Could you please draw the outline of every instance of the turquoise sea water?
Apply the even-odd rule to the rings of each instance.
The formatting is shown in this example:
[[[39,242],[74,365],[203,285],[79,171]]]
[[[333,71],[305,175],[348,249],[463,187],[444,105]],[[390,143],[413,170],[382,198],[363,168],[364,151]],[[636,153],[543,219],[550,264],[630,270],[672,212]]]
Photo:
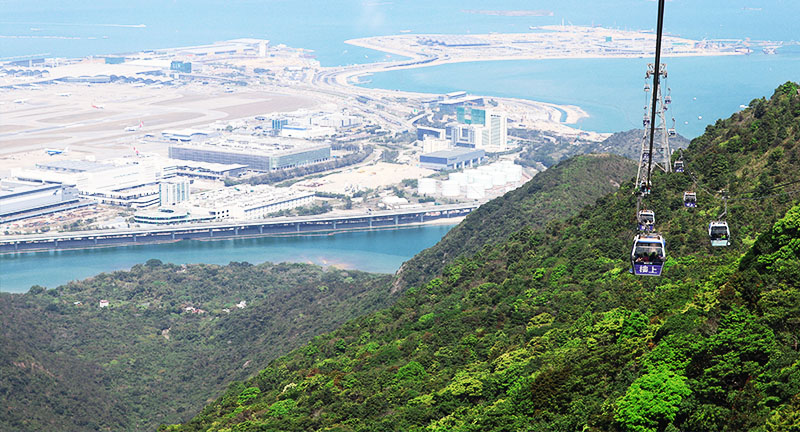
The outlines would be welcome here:
[[[375,74],[365,86],[421,92],[443,93],[465,89],[476,94],[525,98],[546,102],[579,106],[588,113],[589,117],[576,123],[582,129],[601,132],[613,132],[641,127],[645,95],[643,91],[644,71],[649,59],[578,59],[574,60],[558,60],[479,62],[394,71]],[[700,135],[706,126],[720,118],[726,118],[754,99],[763,96],[769,97],[777,86],[789,80],[800,81],[800,51],[776,55],[753,54],[748,56],[677,58],[666,59],[673,102],[667,115],[674,116],[678,133],[691,138]]]
[[[404,29],[417,33],[457,33],[526,32],[530,26],[566,23],[637,29],[655,28],[656,2],[644,0],[606,0],[602,1],[568,0],[509,0],[490,2],[475,0],[402,0],[344,0],[330,1],[308,0],[140,0],[117,1],[0,0],[0,38],[0,58],[48,52],[55,56],[83,56],[206,43],[219,40],[243,37],[267,38],[274,42],[315,50],[324,65],[371,61],[364,58],[364,53],[375,54],[342,44],[345,39],[396,33]],[[797,39],[795,22],[800,6],[795,0],[676,0],[667,2],[664,31],[692,38],[722,38],[788,40]],[[504,10],[544,10],[553,12],[553,16],[501,16],[472,13],[468,11],[485,9]]]
[[[244,261],[256,264],[264,262],[298,262],[384,273],[394,273],[404,261],[439,241],[452,226],[447,224],[386,230],[378,230],[358,232],[342,232],[334,234],[207,241],[183,241],[175,243],[127,246],[107,248],[28,253],[11,255],[0,255],[0,292],[26,292],[32,285],[37,284],[51,288],[67,282],[92,276],[104,272],[128,269],[132,266],[153,258],[172,263],[202,263],[227,264],[232,261]]]

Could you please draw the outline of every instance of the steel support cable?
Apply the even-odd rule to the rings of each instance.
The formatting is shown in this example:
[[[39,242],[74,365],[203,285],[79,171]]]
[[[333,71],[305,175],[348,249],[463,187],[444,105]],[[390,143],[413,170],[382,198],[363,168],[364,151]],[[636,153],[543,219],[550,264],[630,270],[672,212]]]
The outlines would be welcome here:
[[[662,37],[665,0],[659,0],[658,7],[658,16],[656,40],[655,59],[653,83],[653,91],[650,124],[649,150],[648,159],[647,187],[652,187],[651,177],[652,171],[653,147],[654,141],[655,125],[656,107],[658,99],[658,90],[661,68],[660,69],[661,46]]]
[[[758,196],[759,197],[744,197],[744,195],[755,194],[754,190],[749,192],[745,192],[735,195],[728,195],[727,198],[722,198],[732,202],[737,201],[748,200],[746,201],[760,200],[777,196],[792,194],[796,192],[782,192],[774,194]],[[705,188],[699,185],[702,183],[695,177],[693,173],[688,172],[693,181],[696,188],[714,197],[718,197],[720,194],[712,192]],[[764,191],[770,191],[795,184],[800,184],[800,180],[791,181],[769,187]]]

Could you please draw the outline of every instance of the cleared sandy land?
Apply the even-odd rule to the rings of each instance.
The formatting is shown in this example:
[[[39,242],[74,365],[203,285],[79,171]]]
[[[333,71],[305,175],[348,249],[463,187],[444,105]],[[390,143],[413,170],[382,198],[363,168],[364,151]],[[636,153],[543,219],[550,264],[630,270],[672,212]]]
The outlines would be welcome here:
[[[349,40],[344,43],[409,57],[419,62],[425,59],[429,61],[412,65],[413,67],[428,66],[445,63],[523,59],[624,58],[653,56],[656,36],[652,31],[634,31],[597,27],[552,25],[538,27],[533,32],[452,35],[432,34],[412,34],[377,36]],[[744,43],[713,43],[667,35],[663,39],[662,52],[665,57],[744,55],[749,51]],[[405,64],[410,62],[404,61],[398,63]]]
[[[436,171],[412,166],[380,162],[374,165],[354,168],[320,178],[313,179],[300,183],[297,187],[326,192],[341,193],[345,190],[356,188],[366,188],[373,189],[399,183],[405,179],[417,179],[431,175]]]

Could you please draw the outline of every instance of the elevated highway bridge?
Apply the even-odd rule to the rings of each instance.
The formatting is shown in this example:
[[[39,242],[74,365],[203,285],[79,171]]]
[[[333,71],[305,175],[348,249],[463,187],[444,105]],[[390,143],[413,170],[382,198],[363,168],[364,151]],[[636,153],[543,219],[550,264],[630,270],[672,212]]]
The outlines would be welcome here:
[[[472,203],[379,211],[349,215],[329,215],[279,218],[247,221],[141,227],[118,230],[97,230],[38,234],[32,235],[0,236],[0,254],[17,253],[36,251],[79,249],[137,244],[174,242],[184,240],[208,240],[302,234],[354,230],[384,229],[408,225],[413,225],[436,220],[463,217],[478,207],[480,203]]]

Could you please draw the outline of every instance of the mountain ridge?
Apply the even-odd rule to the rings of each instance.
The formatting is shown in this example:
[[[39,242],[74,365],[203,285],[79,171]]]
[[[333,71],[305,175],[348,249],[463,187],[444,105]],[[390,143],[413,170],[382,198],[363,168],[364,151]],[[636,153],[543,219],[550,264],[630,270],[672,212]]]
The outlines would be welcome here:
[[[350,321],[336,331],[315,337],[306,346],[276,360],[249,381],[233,383],[225,394],[186,424],[160,427],[162,431],[238,430],[433,431],[577,430],[646,432],[688,430],[699,431],[788,430],[800,415],[800,356],[797,339],[800,292],[795,282],[800,274],[800,207],[795,196],[800,190],[786,187],[800,182],[800,97],[796,83],[785,83],[768,99],[755,99],[747,109],[710,126],[684,152],[687,173],[655,173],[653,193],[645,201],[657,214],[657,228],[667,239],[668,253],[662,278],[635,277],[628,274],[631,241],[635,231],[636,196],[630,183],[567,220],[552,220],[540,229],[523,228],[507,239],[449,263],[436,278],[406,291],[394,306]],[[709,221],[719,217],[725,206],[719,189],[725,189],[733,238],[730,248],[711,248],[705,229]],[[697,209],[684,209],[681,194],[692,187],[700,192]]]

